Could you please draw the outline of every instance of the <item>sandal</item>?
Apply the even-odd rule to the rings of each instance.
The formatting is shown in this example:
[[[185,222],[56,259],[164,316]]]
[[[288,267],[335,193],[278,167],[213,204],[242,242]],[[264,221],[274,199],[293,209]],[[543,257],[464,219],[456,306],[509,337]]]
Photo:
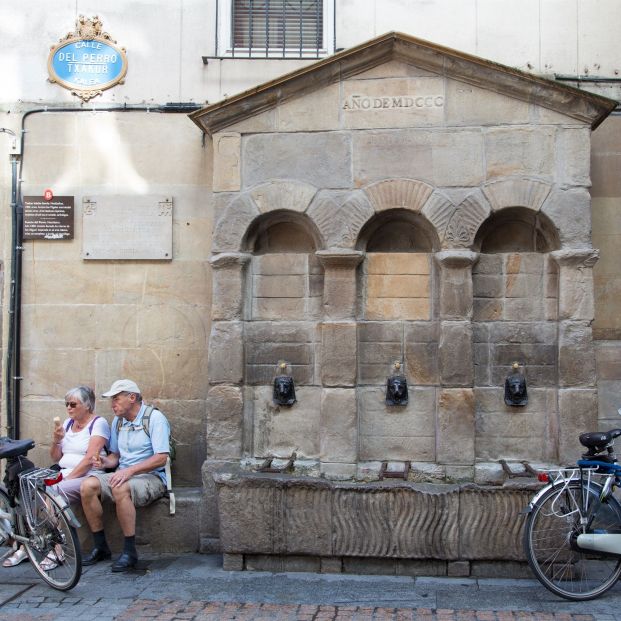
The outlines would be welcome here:
[[[28,559],[27,553],[24,547],[20,545],[20,547],[4,560],[2,564],[3,567],[11,567],[15,566]]]
[[[46,571],[51,571],[60,565],[64,559],[64,555],[61,550],[59,555],[54,549],[49,551],[45,558],[39,563],[40,568]]]

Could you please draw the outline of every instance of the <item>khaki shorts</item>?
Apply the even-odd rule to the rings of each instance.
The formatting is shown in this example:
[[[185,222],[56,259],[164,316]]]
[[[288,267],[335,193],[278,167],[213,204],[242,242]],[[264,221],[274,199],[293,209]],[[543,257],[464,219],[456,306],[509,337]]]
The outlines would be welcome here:
[[[132,476],[127,482],[130,487],[132,502],[137,507],[146,506],[161,497],[166,493],[166,486],[159,476],[149,473]],[[114,497],[109,482],[109,478],[115,473],[95,472],[90,475],[98,479],[100,483],[101,491],[100,496],[103,501],[108,500],[114,503]]]

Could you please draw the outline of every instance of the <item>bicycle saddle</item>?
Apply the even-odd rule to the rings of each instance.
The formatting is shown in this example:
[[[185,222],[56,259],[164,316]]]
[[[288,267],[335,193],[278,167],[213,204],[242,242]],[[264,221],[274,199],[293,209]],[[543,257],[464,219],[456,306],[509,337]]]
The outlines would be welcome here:
[[[7,458],[16,457],[22,455],[26,455],[28,451],[35,447],[35,441],[30,439],[26,440],[13,440],[9,438],[3,437],[0,440],[0,458]]]
[[[603,450],[612,442],[614,438],[621,436],[621,429],[613,429],[606,432],[592,432],[584,433],[579,436],[579,440],[582,445],[592,450],[599,451]]]

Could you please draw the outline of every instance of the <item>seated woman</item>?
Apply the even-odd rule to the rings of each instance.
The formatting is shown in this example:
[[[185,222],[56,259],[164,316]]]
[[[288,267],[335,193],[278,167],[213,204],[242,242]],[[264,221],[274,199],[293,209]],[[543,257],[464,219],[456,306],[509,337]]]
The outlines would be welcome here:
[[[96,398],[93,390],[87,386],[79,386],[68,391],[65,396],[65,406],[69,417],[62,423],[54,426],[50,456],[59,466],[63,475],[63,480],[53,487],[57,492],[65,496],[68,502],[72,504],[80,502],[80,487],[82,480],[94,471],[92,461],[95,456],[105,456],[105,450],[110,438],[110,426],[104,418],[96,415],[94,411]],[[3,567],[12,567],[27,559],[27,555],[22,545],[3,561]]]

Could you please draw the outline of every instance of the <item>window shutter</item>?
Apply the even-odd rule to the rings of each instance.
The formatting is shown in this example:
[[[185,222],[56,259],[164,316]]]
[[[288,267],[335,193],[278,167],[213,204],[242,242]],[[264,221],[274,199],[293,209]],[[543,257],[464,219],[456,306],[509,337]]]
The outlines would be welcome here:
[[[282,50],[283,54],[296,51],[319,51],[323,46],[323,0],[233,0],[232,36],[234,49],[242,48],[249,51],[263,49],[267,52],[271,50]]]

